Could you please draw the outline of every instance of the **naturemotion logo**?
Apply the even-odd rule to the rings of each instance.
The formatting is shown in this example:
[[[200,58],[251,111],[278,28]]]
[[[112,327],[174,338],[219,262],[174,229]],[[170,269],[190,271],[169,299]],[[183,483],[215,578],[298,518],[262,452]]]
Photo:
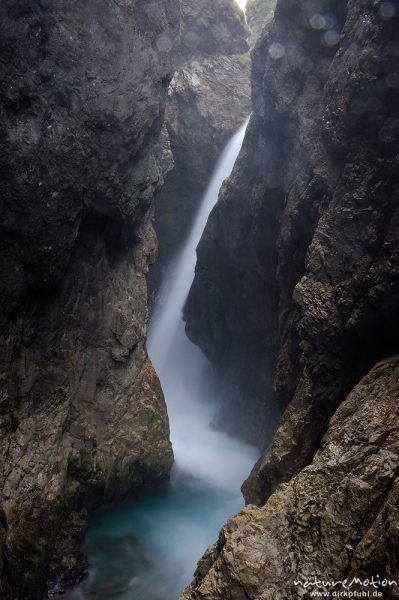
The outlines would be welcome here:
[[[309,579],[298,580],[294,580],[294,585],[308,591],[310,598],[337,598],[348,599],[377,598],[383,598],[383,589],[394,587],[398,585],[397,581],[387,578],[381,579],[378,575],[370,578],[362,579],[358,577],[354,577],[351,579],[337,580],[337,581],[315,576]]]

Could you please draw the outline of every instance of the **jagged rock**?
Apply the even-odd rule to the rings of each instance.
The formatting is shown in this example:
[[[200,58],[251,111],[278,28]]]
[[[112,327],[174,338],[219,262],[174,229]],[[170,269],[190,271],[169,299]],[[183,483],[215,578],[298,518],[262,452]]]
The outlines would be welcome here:
[[[247,22],[251,30],[251,39],[253,45],[260,35],[265,25],[266,25],[272,20],[276,4],[276,0],[248,0],[246,7]]]
[[[360,378],[380,359],[397,350],[398,327],[395,315],[399,306],[398,189],[397,165],[398,133],[398,9],[377,1],[339,2],[316,0],[304,3],[282,0],[277,3],[274,20],[265,28],[252,53],[253,113],[238,163],[211,216],[199,246],[196,276],[185,311],[188,333],[223,374],[239,407],[254,406],[257,415],[266,414],[271,403],[287,409],[269,450],[259,462],[243,490],[248,502],[263,504],[278,484],[291,478],[312,460],[332,414]]]
[[[212,3],[206,0],[200,2],[183,2],[182,7],[183,22],[182,45],[180,56],[180,69],[175,72],[169,88],[166,112],[166,120],[174,161],[174,168],[169,174],[164,185],[157,196],[154,224],[159,244],[158,259],[150,271],[150,288],[156,294],[162,280],[162,274],[181,247],[188,234],[206,187],[221,151],[231,136],[245,120],[250,112],[250,64],[247,40],[250,34],[245,24],[243,13],[239,10],[235,0]]]
[[[249,54],[239,55],[219,55],[190,61],[185,66],[175,73],[170,85],[166,113],[166,120],[174,161],[174,168],[167,176],[165,184],[157,195],[154,225],[159,243],[158,259],[150,271],[151,288],[156,291],[159,287],[163,271],[181,247],[188,233],[210,177],[222,149],[232,135],[250,113],[250,95]]]
[[[249,35],[249,31],[246,26],[245,17],[235,0],[219,0],[215,3],[208,0],[181,0],[182,27],[181,60],[183,64],[191,57],[223,54],[227,55],[245,53],[248,48],[246,39]]]
[[[146,272],[156,250],[151,221],[152,198],[172,163],[167,141],[161,134],[166,96],[172,68],[171,58],[179,43],[179,8],[174,1],[147,2],[130,0],[85,2],[5,0],[0,7],[1,36],[0,147],[2,187],[1,210],[0,389],[1,431],[1,598],[14,600],[42,598],[48,567],[56,545],[76,553],[76,543],[88,509],[135,492],[147,483],[167,476],[172,462],[167,414],[160,385],[145,350],[147,307]],[[53,583],[59,584],[59,565],[52,564]],[[59,550],[54,559],[69,562]],[[69,523],[76,534],[67,540]]]
[[[399,260],[397,150],[398,133],[393,98],[399,99],[399,87],[394,83],[399,76],[397,14],[385,17],[378,2],[348,4],[341,38],[334,37],[334,29],[321,34],[323,43],[336,49],[331,63],[321,63],[318,70],[326,76],[320,101],[310,106],[311,97],[305,90],[296,113],[299,145],[296,149],[302,164],[294,166],[293,183],[286,186],[286,201],[282,212],[278,243],[277,276],[280,287],[279,323],[280,339],[275,383],[282,405],[293,395],[293,400],[274,439],[270,454],[261,461],[244,489],[249,501],[262,502],[278,482],[289,478],[310,459],[318,445],[330,416],[357,380],[378,360],[397,349],[397,332],[394,317],[399,303],[398,268]],[[291,418],[294,413],[300,417],[299,425]],[[286,426],[293,433],[291,442]],[[304,144],[308,152],[300,152]]]
[[[236,389],[238,400],[265,412],[273,401],[285,410],[268,452],[261,458],[243,489],[247,502],[253,503],[225,526],[218,541],[199,564],[195,580],[181,597],[214,600],[310,598],[309,589],[294,586],[294,579],[369,577],[373,575],[399,580],[397,514],[398,429],[397,424],[398,357],[377,364],[342,404],[346,396],[377,361],[398,351],[397,311],[399,304],[398,165],[399,13],[395,4],[366,0],[350,2],[279,0],[273,21],[265,28],[252,53],[253,114],[238,162],[212,213],[199,246],[196,276],[185,311],[188,333]],[[398,587],[383,591],[383,598],[398,598]]]
[[[371,598],[376,589],[373,585],[350,584],[354,578],[396,581],[396,585],[382,585],[378,587],[382,598],[399,598],[399,552],[398,505],[399,485],[396,477],[399,469],[399,407],[398,403],[399,357],[395,356],[377,365],[355,388],[334,415],[314,461],[289,482],[279,486],[263,507],[249,506],[226,524],[221,533],[217,544],[211,548],[199,564],[194,583],[181,595],[181,600],[223,600],[230,598],[236,600],[309,599],[312,591],[341,589],[320,584],[319,588],[305,586],[306,581],[346,581],[350,591],[369,592]]]

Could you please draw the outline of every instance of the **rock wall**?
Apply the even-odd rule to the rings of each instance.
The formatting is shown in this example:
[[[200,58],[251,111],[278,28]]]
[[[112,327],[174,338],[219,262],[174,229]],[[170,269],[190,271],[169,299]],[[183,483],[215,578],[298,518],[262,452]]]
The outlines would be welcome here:
[[[248,24],[251,30],[251,39],[252,43],[255,43],[262,31],[265,25],[271,21],[274,15],[276,0],[248,0],[246,7],[246,15]]]
[[[156,294],[162,280],[162,273],[179,250],[188,234],[206,187],[221,151],[231,136],[245,120],[250,112],[250,64],[247,40],[250,33],[245,24],[244,17],[234,0],[225,0],[221,2],[183,2],[182,7],[183,22],[182,49],[180,56],[180,68],[175,72],[169,88],[166,112],[166,123],[174,159],[174,168],[167,176],[165,184],[157,195],[154,225],[159,243],[158,260],[150,271],[150,288]]]
[[[235,0],[219,0],[215,3],[208,0],[181,0],[182,35],[180,51],[180,60],[183,64],[191,57],[225,54],[238,54],[246,52],[247,46],[246,38],[249,33],[245,24],[245,17]]]
[[[398,581],[399,565],[399,540],[398,517],[399,483],[397,479],[399,464],[398,392],[399,358],[395,356],[379,364],[362,380],[336,412],[313,462],[289,482],[280,486],[263,507],[249,506],[228,522],[221,532],[218,541],[199,562],[194,584],[181,596],[182,600],[194,599],[221,600],[232,597],[236,600],[309,599],[314,591],[343,591],[341,586],[322,585],[321,581],[347,582],[347,592],[372,595],[378,590],[383,598],[399,598],[399,586],[387,582]],[[373,579],[387,584],[376,586],[369,582]],[[304,583],[319,581],[318,587]]]
[[[271,444],[244,486],[246,500],[263,508],[247,508],[200,564],[192,598],[284,598],[309,597],[289,587],[291,574],[326,576],[356,572],[397,574],[395,532],[391,524],[395,514],[397,438],[390,438],[395,417],[393,405],[379,421],[380,402],[388,402],[397,380],[396,359],[372,370],[336,414],[337,408],[377,362],[398,351],[398,329],[395,317],[399,304],[398,180],[397,176],[399,75],[398,3],[366,0],[296,2],[292,0],[278,0],[274,19],[263,31],[252,53],[253,114],[236,168],[224,188],[199,245],[197,271],[185,312],[188,332],[236,389],[236,399],[268,414],[271,404],[285,410]],[[341,487],[346,482],[334,510],[327,509],[325,529],[321,488]],[[355,454],[364,444],[371,456],[380,453],[383,483],[371,464]],[[316,531],[311,547],[306,532],[310,525],[321,528],[322,548]],[[344,472],[338,462],[348,456],[350,470]],[[345,435],[350,435],[354,453],[350,459]],[[382,457],[389,455],[389,473],[382,468]],[[359,400],[356,416],[344,413]],[[355,517],[357,509],[365,518],[366,529]],[[321,441],[335,412],[321,449]],[[386,449],[382,437],[393,444]],[[339,552],[332,556],[328,544]],[[338,423],[345,429],[340,437]]]
[[[152,2],[136,0],[82,2],[5,0],[0,6],[0,115],[1,228],[0,369],[1,458],[0,597],[13,600],[42,598],[48,576],[48,564],[54,555],[50,579],[52,592],[66,583],[61,572],[84,564],[76,549],[87,510],[135,492],[144,485],[166,477],[173,462],[166,410],[158,379],[147,357],[145,345],[147,310],[146,273],[156,247],[151,221],[152,198],[172,163],[166,132],[161,129],[174,52],[179,45],[180,7],[173,1]]]

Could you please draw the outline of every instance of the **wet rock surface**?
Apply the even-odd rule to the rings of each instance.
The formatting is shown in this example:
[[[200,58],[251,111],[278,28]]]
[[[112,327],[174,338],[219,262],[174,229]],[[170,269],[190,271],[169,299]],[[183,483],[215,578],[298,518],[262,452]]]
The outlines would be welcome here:
[[[1,37],[0,147],[2,188],[1,211],[0,388],[1,418],[1,598],[42,598],[52,555],[51,591],[62,587],[63,571],[83,570],[84,563],[77,549],[87,510],[138,491],[144,484],[167,477],[172,461],[167,414],[160,385],[146,354],[147,289],[145,276],[157,246],[151,224],[152,199],[172,161],[162,123],[173,52],[179,44],[179,10],[175,2],[107,1],[81,3],[6,1],[0,7]]]
[[[273,17],[276,4],[276,0],[248,0],[246,7],[246,16],[248,24],[251,30],[251,42],[255,43],[262,31],[265,25],[271,21]]]
[[[203,598],[308,598],[288,586],[289,573],[344,574],[351,572],[399,575],[396,560],[395,505],[396,467],[392,468],[382,488],[377,469],[371,476],[359,465],[359,478],[378,490],[361,499],[344,488],[324,541],[342,552],[334,557],[319,539],[308,553],[307,528],[317,527],[325,509],[317,507],[313,522],[306,515],[306,505],[296,504],[296,488],[310,504],[317,493],[332,483],[342,488],[340,457],[346,457],[347,445],[337,426],[345,408],[336,409],[377,362],[397,352],[398,331],[395,316],[399,302],[398,261],[398,135],[397,120],[399,63],[398,10],[396,3],[383,3],[372,0],[335,3],[327,0],[302,3],[279,0],[274,19],[264,29],[252,53],[253,114],[236,168],[224,187],[199,245],[196,275],[185,310],[188,335],[200,346],[233,389],[229,401],[244,418],[264,414],[263,428],[259,429],[260,416],[250,430],[268,445],[279,409],[284,412],[269,447],[242,488],[247,502],[264,508],[250,507],[222,532],[218,545],[201,561],[196,581],[184,597]],[[359,427],[355,426],[351,440],[355,450],[364,444],[363,431],[375,431],[383,456],[396,416],[375,417],[384,385],[393,402],[397,359],[371,372],[350,397],[349,406],[360,391],[368,388],[367,410],[358,410]],[[326,442],[314,459],[327,428],[337,438],[335,459],[318,475]],[[292,544],[286,537],[294,520],[306,524],[293,530]],[[367,530],[355,518],[356,509],[367,516]],[[348,534],[354,536],[356,552],[346,548]],[[397,438],[392,449],[395,464]]]
[[[396,349],[396,327],[394,313],[398,305],[397,162],[396,112],[398,64],[397,11],[387,17],[378,2],[335,3],[324,1],[305,5],[284,1],[277,3],[275,18],[264,30],[252,53],[252,78],[254,111],[235,171],[221,193],[198,248],[197,274],[186,306],[187,331],[230,382],[242,412],[252,399],[257,412],[266,414],[272,404],[287,409],[270,450],[260,462],[244,489],[249,502],[262,503],[278,483],[288,479],[312,459],[334,410],[374,363]]]
[[[245,120],[250,112],[250,63],[247,39],[250,35],[244,16],[234,0],[223,0],[223,2],[182,2],[183,27],[179,69],[175,72],[169,88],[165,119],[175,166],[168,175],[165,184],[157,195],[154,225],[158,241],[158,259],[151,269],[149,281],[151,292],[156,294],[162,281],[163,272],[184,243],[216,163],[227,141]]]
[[[1,594],[6,598],[39,598],[49,577],[49,593],[54,596],[82,573],[86,564],[79,548],[87,511],[134,493],[152,481],[167,477],[172,461],[168,423],[162,391],[146,352],[147,293],[146,276],[149,264],[155,260],[157,242],[152,228],[153,198],[173,164],[168,132],[163,121],[169,83],[177,68],[198,58],[203,62],[192,69],[193,77],[201,77],[203,89],[198,95],[198,113],[205,114],[204,95],[212,92],[211,71],[220,69],[231,78],[224,90],[230,94],[235,76],[242,79],[248,63],[229,54],[246,53],[248,33],[243,16],[232,0],[191,2],[125,0],[78,3],[6,1],[1,6],[0,168],[2,181],[1,218],[1,386],[0,399],[2,442]],[[209,128],[226,127],[220,112]],[[248,101],[248,79],[245,92],[237,94],[238,102]],[[216,61],[215,54],[225,54],[225,63]]]
[[[321,583],[318,587],[304,586],[307,581],[347,581],[349,591],[374,593],[377,588],[383,598],[399,598],[399,585],[362,585],[366,580],[397,581],[399,569],[398,556],[399,531],[397,526],[399,485],[396,478],[399,466],[398,388],[399,374],[399,360],[396,356],[377,365],[355,388],[334,415],[313,462],[289,482],[279,486],[263,507],[248,506],[225,525],[217,542],[200,562],[193,584],[181,596],[182,600],[194,599],[223,600],[227,598],[271,600],[277,598],[310,598],[313,590],[342,590],[342,584],[332,588]],[[350,585],[355,577],[361,582]]]
[[[397,350],[398,264],[398,4],[367,0],[341,2],[279,0],[273,20],[262,33],[252,54],[253,114],[240,159],[211,216],[198,251],[197,275],[186,307],[187,329],[225,379],[221,424],[230,410],[235,421],[224,426],[256,442],[267,444],[280,410],[285,410],[269,451],[259,461],[243,490],[251,505],[230,522],[201,562],[193,585],[184,598],[301,598],[289,576],[361,574],[397,575],[397,358],[374,364]],[[160,386],[145,349],[147,310],[146,272],[157,251],[151,220],[154,196],[172,165],[168,130],[174,144],[188,137],[192,119],[205,124],[214,157],[246,106],[244,90],[233,90],[230,74],[244,81],[246,37],[242,16],[230,1],[216,3],[173,1],[123,0],[79,3],[3,1],[0,8],[0,150],[1,196],[0,399],[1,432],[0,595],[7,600],[40,599],[47,587],[50,598],[82,574],[85,564],[78,545],[88,510],[133,493],[151,481],[167,477],[172,460],[166,411]],[[236,96],[240,109],[231,119],[207,109],[205,95],[219,102],[225,91]],[[204,182],[213,154],[195,163],[195,179]],[[174,72],[168,111],[168,128],[163,126],[167,92]],[[195,114],[189,115],[187,98],[195,96]]]
[[[209,0],[181,0],[182,35],[180,51],[180,59],[184,64],[188,58],[201,56],[227,54],[225,55],[245,53],[248,47],[246,39],[249,33],[245,21],[245,17],[235,0],[220,0],[216,3]]]
[[[319,97],[313,72],[309,74],[308,90],[300,94],[296,117],[288,124],[297,141],[290,179],[286,180],[278,230],[275,278],[278,288],[278,345],[275,384],[278,402],[283,406],[292,398],[273,443],[269,457],[260,463],[245,489],[249,501],[262,502],[281,479],[287,479],[308,462],[318,445],[329,418],[345,396],[374,363],[397,349],[397,332],[394,316],[399,300],[398,271],[398,203],[396,103],[393,98],[398,99],[398,13],[387,16],[379,3],[349,3],[340,13],[335,12],[335,28],[320,35],[326,54],[335,49],[330,65],[321,51],[318,82],[325,78]],[[334,37],[334,32],[340,32],[341,38]]]

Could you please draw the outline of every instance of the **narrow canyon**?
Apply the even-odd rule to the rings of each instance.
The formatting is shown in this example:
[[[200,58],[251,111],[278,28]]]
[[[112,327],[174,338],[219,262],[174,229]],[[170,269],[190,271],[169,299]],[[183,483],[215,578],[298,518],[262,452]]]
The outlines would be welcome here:
[[[397,0],[103,0],[2,0],[0,7],[0,283],[0,599],[8,600],[307,600],[313,597],[399,599],[399,324],[399,4]]]

